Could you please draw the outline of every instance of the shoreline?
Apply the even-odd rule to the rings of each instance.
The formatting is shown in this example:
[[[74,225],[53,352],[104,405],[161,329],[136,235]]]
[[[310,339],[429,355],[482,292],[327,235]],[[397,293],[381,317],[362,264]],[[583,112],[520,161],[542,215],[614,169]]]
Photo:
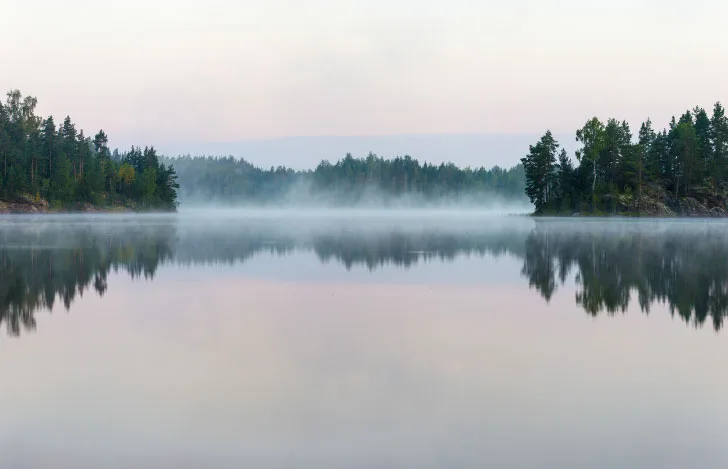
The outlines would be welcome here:
[[[728,197],[722,193],[701,194],[701,196],[684,196],[678,197],[661,191],[651,193],[635,198],[630,198],[622,196],[613,197],[613,204],[610,210],[564,210],[544,208],[541,212],[535,212],[531,215],[537,217],[543,216],[550,217],[576,218],[583,217],[606,218],[612,217],[631,218],[654,218],[665,219],[684,218],[688,219],[701,218],[728,218]],[[586,208],[585,203],[579,208]]]
[[[78,204],[72,208],[50,208],[45,201],[36,202],[22,201],[8,202],[0,201],[0,215],[46,215],[98,213],[101,214],[111,214],[116,213],[121,214],[144,213],[176,213],[176,210],[162,209],[142,209],[126,206],[96,206],[88,203]]]
[[[716,220],[728,218],[728,214],[718,214],[720,215],[710,214],[641,214],[627,213],[605,214],[584,213],[566,214],[551,213],[543,214],[538,214],[532,213],[527,216],[537,220],[550,218],[555,219],[571,220],[576,219],[629,219],[662,220],[676,220],[683,219],[687,220],[696,219],[714,219]]]

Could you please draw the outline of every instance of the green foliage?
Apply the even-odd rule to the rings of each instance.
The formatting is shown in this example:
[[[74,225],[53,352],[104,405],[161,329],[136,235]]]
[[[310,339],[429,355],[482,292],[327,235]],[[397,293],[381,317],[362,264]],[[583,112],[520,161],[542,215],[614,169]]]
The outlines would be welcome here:
[[[524,179],[523,167],[519,165],[511,169],[459,168],[452,163],[436,165],[426,163],[422,164],[409,156],[386,159],[370,154],[365,158],[355,158],[349,154],[344,158],[334,163],[323,161],[313,170],[297,171],[283,167],[264,169],[256,167],[246,161],[228,157],[221,158],[184,156],[165,160],[177,169],[182,190],[181,197],[188,200],[212,200],[235,203],[245,202],[256,203],[270,202],[275,203],[290,197],[298,201],[308,198],[313,201],[320,200],[342,205],[349,205],[382,197],[385,203],[399,196],[415,196],[422,201],[433,201],[443,197],[494,195],[509,198],[522,198]],[[164,175],[165,180],[172,176]]]
[[[139,196],[145,205],[150,205],[154,198],[157,180],[156,170],[153,168],[145,168],[137,182]]]
[[[559,145],[555,140],[551,132],[549,130],[535,146],[530,146],[530,151],[528,155],[521,160],[525,170],[526,180],[526,193],[530,200],[535,205],[537,212],[542,212],[550,205],[557,195],[558,179],[556,161],[556,153]]]
[[[646,188],[680,198],[690,197],[708,199],[713,206],[728,195],[728,119],[722,106],[717,102],[711,118],[700,106],[687,111],[677,120],[673,117],[668,128],[660,132],[655,132],[649,119],[641,126],[635,143],[627,122],[610,119],[605,124],[595,117],[586,122],[576,133],[576,139],[582,146],[575,154],[578,165],[575,169],[566,154],[559,158],[559,164],[554,164],[555,152],[559,145],[548,131],[523,160],[526,173],[526,193],[534,204],[537,213],[563,212],[577,210],[595,213],[614,213],[638,209]]]
[[[74,182],[71,173],[71,164],[65,153],[60,153],[56,161],[56,166],[54,174],[52,194],[52,200],[65,201],[73,200],[74,192]]]
[[[108,138],[103,130],[98,132],[93,140],[84,136],[84,132],[77,129],[68,116],[57,130],[53,118],[42,119],[34,114],[37,101],[34,97],[23,97],[17,89],[7,93],[7,99],[4,104],[0,102],[0,197],[10,201],[26,194],[38,195],[48,200],[52,207],[71,207],[77,204],[87,203],[98,205],[105,203],[124,204],[128,201],[152,209],[175,209],[177,187],[173,169],[160,164],[153,148],[133,148],[127,153],[114,152],[115,160],[108,148]],[[133,185],[137,174],[147,174],[143,185],[136,191]],[[122,167],[126,172],[119,173]]]
[[[711,119],[709,133],[712,141],[713,161],[715,162],[716,174],[721,168],[725,168],[728,163],[728,118],[725,114],[725,110],[720,103],[716,103],[714,107],[713,115]]]

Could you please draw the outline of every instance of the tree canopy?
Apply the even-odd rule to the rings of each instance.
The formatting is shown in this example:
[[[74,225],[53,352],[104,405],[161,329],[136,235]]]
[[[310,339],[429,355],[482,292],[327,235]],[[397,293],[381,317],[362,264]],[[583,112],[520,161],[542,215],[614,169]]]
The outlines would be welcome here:
[[[154,148],[133,147],[127,152],[109,151],[107,134],[102,129],[92,138],[87,136],[73,124],[70,117],[65,117],[58,127],[52,116],[44,118],[35,115],[37,99],[30,96],[23,97],[19,90],[8,91],[6,103],[0,102],[0,195],[6,202],[22,198],[47,201],[56,208],[67,208],[86,203],[101,207],[116,205],[147,209],[174,209],[177,205],[177,177],[173,166],[161,163]]]
[[[706,110],[700,107],[685,111],[678,119],[673,118],[666,129],[656,132],[649,118],[642,124],[635,139],[627,122],[611,118],[605,123],[595,117],[586,122],[582,128],[576,131],[576,141],[582,145],[575,155],[578,165],[574,166],[565,151],[558,153],[559,145],[548,130],[522,160],[526,175],[526,193],[536,209],[536,213],[554,213],[573,212],[606,213],[624,212],[647,213],[669,209],[678,214],[691,214],[687,208],[698,207],[697,214],[728,214],[725,200],[728,195],[728,119],[721,104],[716,102],[710,117]]]

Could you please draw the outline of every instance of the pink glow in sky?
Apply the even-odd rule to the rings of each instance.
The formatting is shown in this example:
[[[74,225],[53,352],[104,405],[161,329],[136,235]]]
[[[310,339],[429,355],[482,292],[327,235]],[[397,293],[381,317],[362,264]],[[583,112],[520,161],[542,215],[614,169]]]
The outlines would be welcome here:
[[[116,143],[208,142],[310,135],[364,135],[483,132],[492,133],[571,132],[592,115],[623,118],[637,124],[649,116],[662,127],[670,117],[698,104],[708,108],[716,101],[728,101],[728,27],[728,2],[720,0],[666,1],[648,0],[513,0],[505,2],[458,0],[313,0],[305,2],[286,0],[154,0],[92,1],[10,0],[3,3],[5,21],[0,28],[0,89],[18,88],[39,98],[39,114],[70,115],[88,134],[102,126]]]

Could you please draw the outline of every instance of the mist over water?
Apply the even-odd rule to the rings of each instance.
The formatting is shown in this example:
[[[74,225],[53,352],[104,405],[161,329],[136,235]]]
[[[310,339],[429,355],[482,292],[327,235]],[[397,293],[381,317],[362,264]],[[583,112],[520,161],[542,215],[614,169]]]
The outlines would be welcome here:
[[[445,222],[452,219],[470,222],[485,218],[508,217],[529,214],[533,210],[528,204],[517,202],[495,202],[490,205],[469,205],[456,204],[451,206],[445,205],[417,206],[413,207],[403,206],[359,205],[355,207],[315,206],[278,205],[273,207],[257,206],[253,204],[238,206],[225,206],[206,204],[186,204],[181,206],[179,210],[180,221],[194,223],[195,219],[228,220],[274,219],[284,222],[292,219],[305,220],[311,225],[320,220],[349,220],[353,222],[372,219],[396,221],[401,220],[429,220]]]
[[[263,202],[211,199],[204,197],[182,196],[180,211],[224,211],[229,213],[239,211],[239,216],[246,216],[249,211],[264,210],[272,210],[275,217],[279,215],[276,211],[292,212],[301,211],[308,215],[316,215],[325,210],[340,214],[348,212],[358,213],[391,211],[404,212],[412,212],[418,216],[447,215],[451,213],[470,212],[494,215],[525,214],[533,212],[533,205],[523,198],[510,198],[497,194],[479,194],[452,196],[444,196],[433,199],[416,194],[405,194],[397,196],[383,194],[377,191],[365,191],[354,201],[346,201],[334,193],[313,193],[304,187],[289,190],[283,196]]]
[[[314,168],[299,171],[280,166],[267,169],[256,166],[245,160],[228,157],[190,157],[167,158],[164,162],[175,167],[180,187],[179,200],[185,206],[205,206],[287,208],[293,207],[305,209],[337,208],[368,209],[393,208],[401,209],[444,208],[455,209],[468,208],[497,210],[500,205],[527,205],[524,191],[525,173],[522,164],[509,168],[459,167],[451,163],[436,165],[421,162],[407,155],[388,160],[371,153],[364,158],[356,158],[349,154],[334,162],[322,160]]]
[[[728,408],[722,404],[728,381],[720,370],[726,352],[724,319],[728,313],[728,225],[724,220],[546,219],[481,209],[197,209],[183,207],[177,215],[0,216],[0,368],[4,371],[0,398],[14,405],[0,407],[0,467],[160,467],[261,468],[480,467],[580,469],[584,467],[722,468],[728,457],[722,439],[728,432]]]
[[[502,255],[521,265],[511,271],[548,302],[561,289],[576,288],[575,300],[589,315],[626,311],[635,299],[645,313],[654,305],[668,303],[672,315],[677,312],[685,321],[702,324],[712,317],[715,329],[721,329],[723,316],[728,312],[728,263],[718,260],[728,257],[728,223],[721,220],[567,219],[532,218],[521,214],[502,215],[509,210],[385,209],[203,209],[185,208],[177,214],[117,215],[70,215],[0,217],[0,244],[4,265],[2,277],[6,279],[4,318],[27,314],[23,301],[31,278],[45,299],[33,302],[33,311],[52,305],[58,293],[69,306],[75,291],[84,289],[80,268],[88,280],[105,286],[108,269],[129,271],[130,275],[154,278],[160,268],[169,270],[178,265],[244,265],[252,261],[269,264],[269,273],[298,278],[286,266],[287,259],[312,254],[316,256],[303,264],[336,262],[349,270],[360,266],[372,271],[387,265],[410,268],[423,263],[437,262],[442,273],[431,278],[436,282],[446,282],[454,274],[462,281],[478,280],[474,271],[446,265],[463,258],[486,269]],[[74,284],[54,293],[46,287],[59,279],[65,268]],[[99,282],[97,269],[103,272],[103,282]],[[47,262],[46,276],[40,266]],[[7,289],[14,284],[19,290]]]

